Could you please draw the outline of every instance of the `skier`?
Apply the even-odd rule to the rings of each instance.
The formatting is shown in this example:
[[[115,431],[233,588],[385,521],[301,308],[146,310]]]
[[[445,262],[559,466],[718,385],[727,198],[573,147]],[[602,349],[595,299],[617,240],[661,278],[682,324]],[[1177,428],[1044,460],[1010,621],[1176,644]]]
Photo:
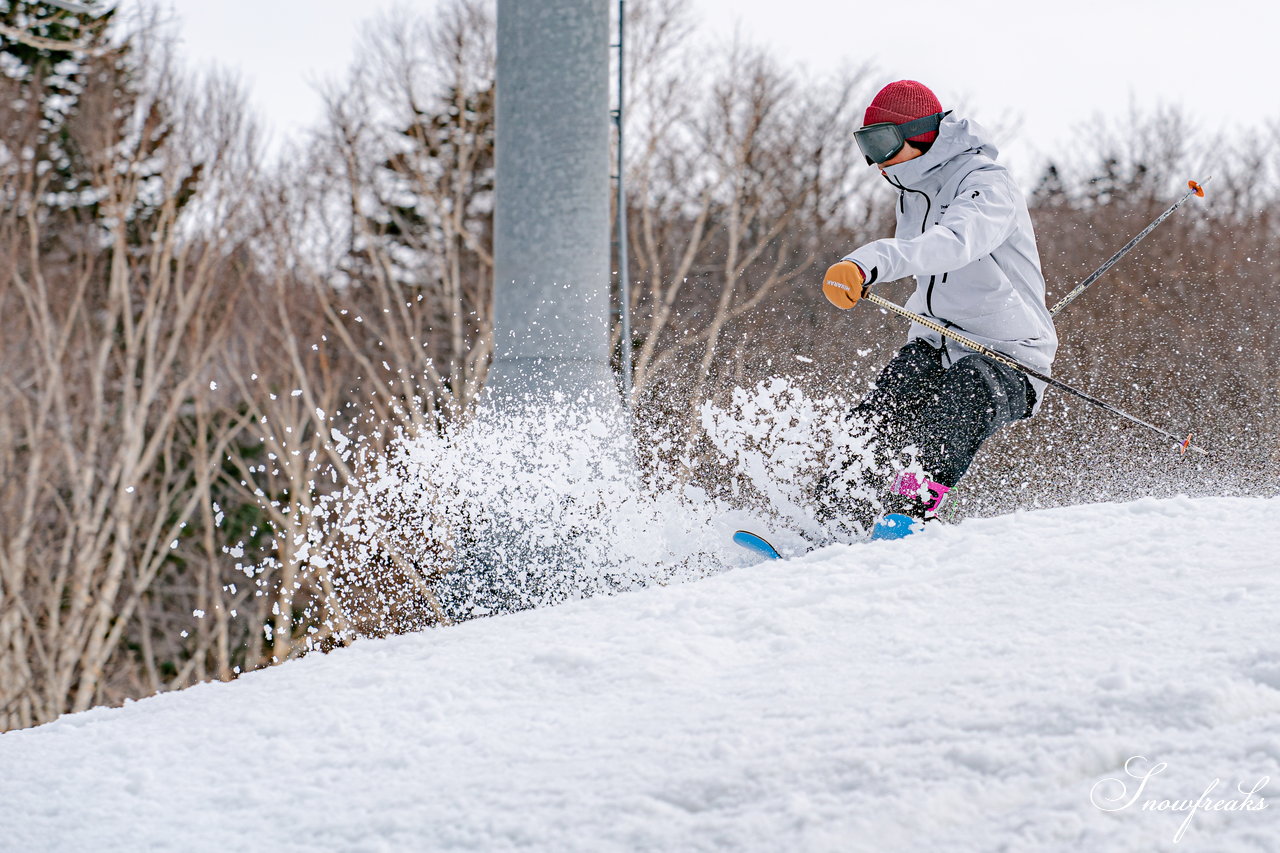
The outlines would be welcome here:
[[[905,80],[887,84],[865,109],[864,126],[853,134],[864,156],[898,192],[896,236],[867,243],[829,268],[822,283],[825,297],[840,310],[854,308],[867,287],[914,275],[917,287],[905,307],[992,349],[1048,374],[1059,342],[1045,300],[1045,283],[1025,198],[1006,169],[995,162],[998,152],[975,123],[944,112],[935,94],[920,82]],[[1046,384],[979,354],[914,323],[906,344],[884,368],[874,386],[850,414],[851,430],[870,444],[877,466],[890,468],[869,486],[878,499],[858,495],[857,464],[838,458],[819,488],[820,520],[840,526],[850,521],[866,532],[884,510],[921,521],[936,516],[945,495],[961,479],[983,442],[1004,426],[1037,412]],[[873,536],[906,535],[884,532],[882,523]]]

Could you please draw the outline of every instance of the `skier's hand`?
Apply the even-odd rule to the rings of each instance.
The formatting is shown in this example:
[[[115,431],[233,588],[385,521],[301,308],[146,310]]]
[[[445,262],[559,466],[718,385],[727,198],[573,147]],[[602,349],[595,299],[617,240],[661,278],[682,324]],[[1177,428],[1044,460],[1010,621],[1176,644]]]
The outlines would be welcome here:
[[[848,260],[843,260],[828,268],[823,283],[823,292],[829,302],[843,310],[853,308],[861,297],[863,292],[864,275],[858,265]]]

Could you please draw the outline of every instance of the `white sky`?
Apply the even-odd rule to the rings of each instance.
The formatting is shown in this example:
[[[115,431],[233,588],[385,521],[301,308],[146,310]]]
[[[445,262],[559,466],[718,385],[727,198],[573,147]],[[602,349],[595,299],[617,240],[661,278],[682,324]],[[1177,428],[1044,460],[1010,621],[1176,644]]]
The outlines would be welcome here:
[[[996,139],[1013,168],[1026,168],[1045,154],[1061,153],[1081,143],[1074,130],[1096,115],[1125,117],[1132,103],[1144,108],[1160,103],[1181,105],[1194,117],[1213,124],[1245,125],[1280,119],[1280,75],[1275,62],[1275,41],[1280,32],[1280,4],[1267,0],[1009,0],[968,3],[957,0],[902,0],[890,3],[861,3],[832,0],[786,0],[782,3],[741,0],[696,0],[706,23],[719,20],[728,34],[736,20],[745,35],[774,46],[780,55],[806,61],[815,68],[836,67],[838,60],[871,59],[888,81],[908,78],[927,83],[938,95],[944,107],[963,102],[968,115],[990,124],[1019,125],[1015,138]],[[885,15],[861,10],[887,8]]]
[[[1270,0],[1077,0],[1049,4],[1028,0],[991,0],[978,4],[947,0],[903,0],[893,3],[861,3],[837,0],[692,0],[704,38],[731,40],[736,30],[750,41],[772,47],[783,60],[821,71],[871,60],[882,72],[884,81],[911,77],[932,86],[946,107],[962,102],[968,115],[1014,133],[997,140],[1014,170],[1028,170],[1043,154],[1064,152],[1080,142],[1072,131],[1096,115],[1124,116],[1131,105],[1178,104],[1211,126],[1256,124],[1280,117],[1274,42],[1280,30],[1280,5]],[[345,73],[360,23],[396,5],[392,0],[159,0],[178,20],[186,57],[196,65],[212,61],[239,72],[251,90],[252,101],[277,141],[292,137],[320,116],[316,82]],[[438,0],[399,0],[401,10],[431,9]]]

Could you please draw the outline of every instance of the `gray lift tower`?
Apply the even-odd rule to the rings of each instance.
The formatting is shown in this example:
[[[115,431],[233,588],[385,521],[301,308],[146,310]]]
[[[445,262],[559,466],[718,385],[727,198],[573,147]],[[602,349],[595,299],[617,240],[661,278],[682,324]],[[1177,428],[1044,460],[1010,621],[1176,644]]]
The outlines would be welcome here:
[[[615,557],[613,521],[591,515],[621,487],[635,490],[629,423],[610,365],[610,205],[609,0],[497,0],[497,58],[496,195],[494,247],[495,350],[478,427],[504,429],[501,465],[508,465],[511,492],[478,507],[455,545],[461,571],[451,572],[435,585],[443,607],[452,618],[514,610],[592,590],[607,576],[607,561]],[[546,494],[547,484],[570,484],[562,494]]]
[[[487,387],[496,398],[537,403],[556,390],[568,400],[582,400],[610,408],[621,404],[610,366],[610,195],[609,0],[497,0],[496,208],[494,245],[495,353]]]

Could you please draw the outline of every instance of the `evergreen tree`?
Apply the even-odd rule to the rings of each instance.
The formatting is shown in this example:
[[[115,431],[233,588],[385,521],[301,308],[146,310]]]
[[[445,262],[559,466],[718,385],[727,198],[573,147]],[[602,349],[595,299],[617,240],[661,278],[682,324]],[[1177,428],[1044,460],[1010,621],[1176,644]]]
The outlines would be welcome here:
[[[114,8],[77,7],[78,11],[47,2],[28,2],[24,0],[0,0],[0,71],[5,99],[10,106],[0,131],[0,144],[4,150],[4,169],[12,171],[48,163],[52,168],[49,190],[72,195],[84,184],[84,175],[78,175],[68,143],[68,122],[76,111],[90,75],[107,53],[120,54],[123,49],[111,47],[106,36],[115,14]]]
[[[1033,199],[1037,206],[1051,208],[1055,208],[1067,204],[1070,200],[1063,180],[1056,163],[1050,162],[1042,174],[1033,193]]]

